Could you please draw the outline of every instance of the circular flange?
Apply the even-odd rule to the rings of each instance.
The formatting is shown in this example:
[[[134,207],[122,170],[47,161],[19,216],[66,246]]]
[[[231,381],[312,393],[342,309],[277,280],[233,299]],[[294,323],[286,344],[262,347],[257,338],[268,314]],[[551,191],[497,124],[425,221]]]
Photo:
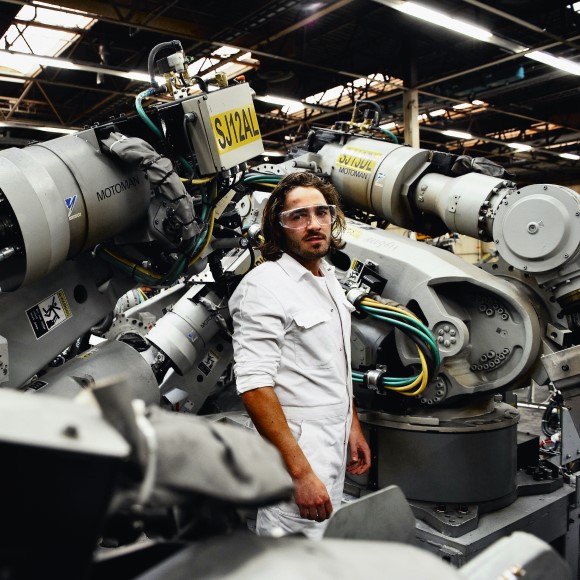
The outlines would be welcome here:
[[[580,202],[577,195],[563,187],[552,185],[530,185],[507,195],[497,208],[493,226],[493,235],[498,252],[509,263],[518,269],[530,272],[543,272],[556,269],[568,260],[577,250],[580,244]]]

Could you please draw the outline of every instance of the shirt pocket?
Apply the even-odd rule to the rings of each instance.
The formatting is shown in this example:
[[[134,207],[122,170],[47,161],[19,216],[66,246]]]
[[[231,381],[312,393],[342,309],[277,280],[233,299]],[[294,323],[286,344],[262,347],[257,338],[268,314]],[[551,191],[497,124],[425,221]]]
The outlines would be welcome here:
[[[333,361],[333,354],[330,348],[328,334],[329,330],[330,312],[320,309],[306,309],[295,312],[292,317],[294,322],[294,328],[291,334],[296,363],[304,368],[315,368],[331,366]]]

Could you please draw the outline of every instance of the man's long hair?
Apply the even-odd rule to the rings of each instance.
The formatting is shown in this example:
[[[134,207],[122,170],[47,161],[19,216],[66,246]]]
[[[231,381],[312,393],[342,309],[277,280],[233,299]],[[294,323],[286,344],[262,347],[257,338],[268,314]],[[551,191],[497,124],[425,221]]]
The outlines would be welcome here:
[[[317,189],[324,197],[327,204],[336,206],[337,212],[336,219],[332,227],[330,245],[331,251],[344,247],[345,243],[340,240],[346,226],[345,216],[340,206],[340,197],[334,186],[313,173],[309,172],[294,172],[285,176],[274,189],[265,206],[262,217],[262,234],[265,241],[258,247],[265,259],[274,261],[280,258],[284,250],[284,235],[283,228],[279,221],[279,214],[283,211],[287,194],[297,187],[311,187]]]

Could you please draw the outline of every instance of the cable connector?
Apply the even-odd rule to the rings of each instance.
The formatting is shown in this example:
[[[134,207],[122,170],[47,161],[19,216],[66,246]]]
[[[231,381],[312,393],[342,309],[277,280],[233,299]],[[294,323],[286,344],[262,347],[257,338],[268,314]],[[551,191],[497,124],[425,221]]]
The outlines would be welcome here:
[[[369,293],[361,288],[355,287],[356,288],[345,289],[346,299],[358,310],[361,301],[365,298],[369,298]]]
[[[365,373],[365,379],[366,387],[371,390],[381,393],[383,392],[383,379],[387,373],[387,369],[386,365],[377,365],[375,369],[370,370]]]

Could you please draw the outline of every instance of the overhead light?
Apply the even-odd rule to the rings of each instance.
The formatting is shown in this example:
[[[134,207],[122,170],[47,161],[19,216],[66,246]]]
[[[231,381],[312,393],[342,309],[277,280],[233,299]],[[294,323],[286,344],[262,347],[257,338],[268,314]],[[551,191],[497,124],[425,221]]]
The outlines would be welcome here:
[[[569,153],[562,153],[561,152],[560,157],[567,159],[577,161],[575,160],[580,160],[580,155],[573,154]]]
[[[150,83],[150,76],[148,73],[144,73],[137,71],[127,71],[129,72],[124,72],[116,76],[122,76],[129,79],[137,81],[146,83]],[[155,79],[158,85],[161,86],[165,85],[165,80],[163,76],[156,76]]]
[[[275,156],[283,156],[287,155],[287,151],[279,150],[265,150],[262,154],[262,156],[274,157]]]
[[[25,129],[39,131],[62,134],[68,134],[77,133],[79,129],[74,129],[70,128],[55,126],[37,126],[30,124],[26,123],[4,122],[0,122],[0,127],[12,128]]]
[[[431,111],[429,112],[429,116],[434,117],[442,116],[446,114],[448,110],[444,109],[436,109],[438,110]]]
[[[23,79],[16,77],[12,77],[0,76],[0,82],[9,82],[22,84],[26,81]]]
[[[283,106],[288,106],[292,107],[299,106],[304,108],[304,104],[297,100],[290,99],[271,95],[266,95],[262,96],[256,96],[255,98],[260,101],[276,105]]]
[[[461,139],[472,139],[473,137],[471,134],[464,132],[450,130],[446,130],[442,132],[445,135]]]
[[[558,57],[542,51],[533,51],[525,54],[526,57],[569,73],[576,75],[580,75],[580,64],[564,58]]]
[[[572,74],[580,76],[580,64],[570,60],[554,56],[548,53],[540,51],[532,51],[527,47],[508,39],[498,36],[487,30],[460,20],[451,18],[444,14],[410,1],[398,0],[374,0],[379,3],[421,19],[432,24],[438,25],[479,40],[485,41],[505,49],[515,54],[522,54],[527,57]],[[578,1],[574,6],[580,5]]]
[[[389,5],[402,12],[418,18],[430,23],[440,26],[455,32],[463,34],[472,38],[485,41],[491,39],[493,35],[489,30],[468,23],[462,20],[452,18],[442,13],[413,2],[408,1],[401,3],[389,3]]]
[[[96,65],[76,63],[66,59],[54,57],[35,55],[8,50],[0,49],[0,60],[3,55],[9,56],[14,55],[23,60],[29,60],[38,66],[51,67],[61,69],[82,71],[100,74],[105,74],[138,81],[146,83],[150,83],[150,77],[147,73],[143,73],[138,71],[127,71],[112,69]],[[164,77],[160,76],[156,78],[158,84],[163,85],[165,82]]]
[[[462,110],[467,109],[472,107],[472,104],[470,103],[460,103],[458,104],[453,106],[453,109],[456,110]]]
[[[396,122],[388,122],[390,123],[383,124],[379,126],[381,128],[389,131],[395,129],[397,126]]]
[[[48,126],[39,126],[37,127],[31,127],[32,129],[41,131],[45,132],[61,134],[71,134],[79,132],[77,129],[71,129],[62,127],[62,128],[58,127]]]
[[[478,106],[482,106],[487,104],[485,102],[478,99],[476,99],[472,101],[472,105]]]
[[[517,143],[506,143],[507,146],[516,150],[523,151],[529,151],[533,148],[529,145]]]

